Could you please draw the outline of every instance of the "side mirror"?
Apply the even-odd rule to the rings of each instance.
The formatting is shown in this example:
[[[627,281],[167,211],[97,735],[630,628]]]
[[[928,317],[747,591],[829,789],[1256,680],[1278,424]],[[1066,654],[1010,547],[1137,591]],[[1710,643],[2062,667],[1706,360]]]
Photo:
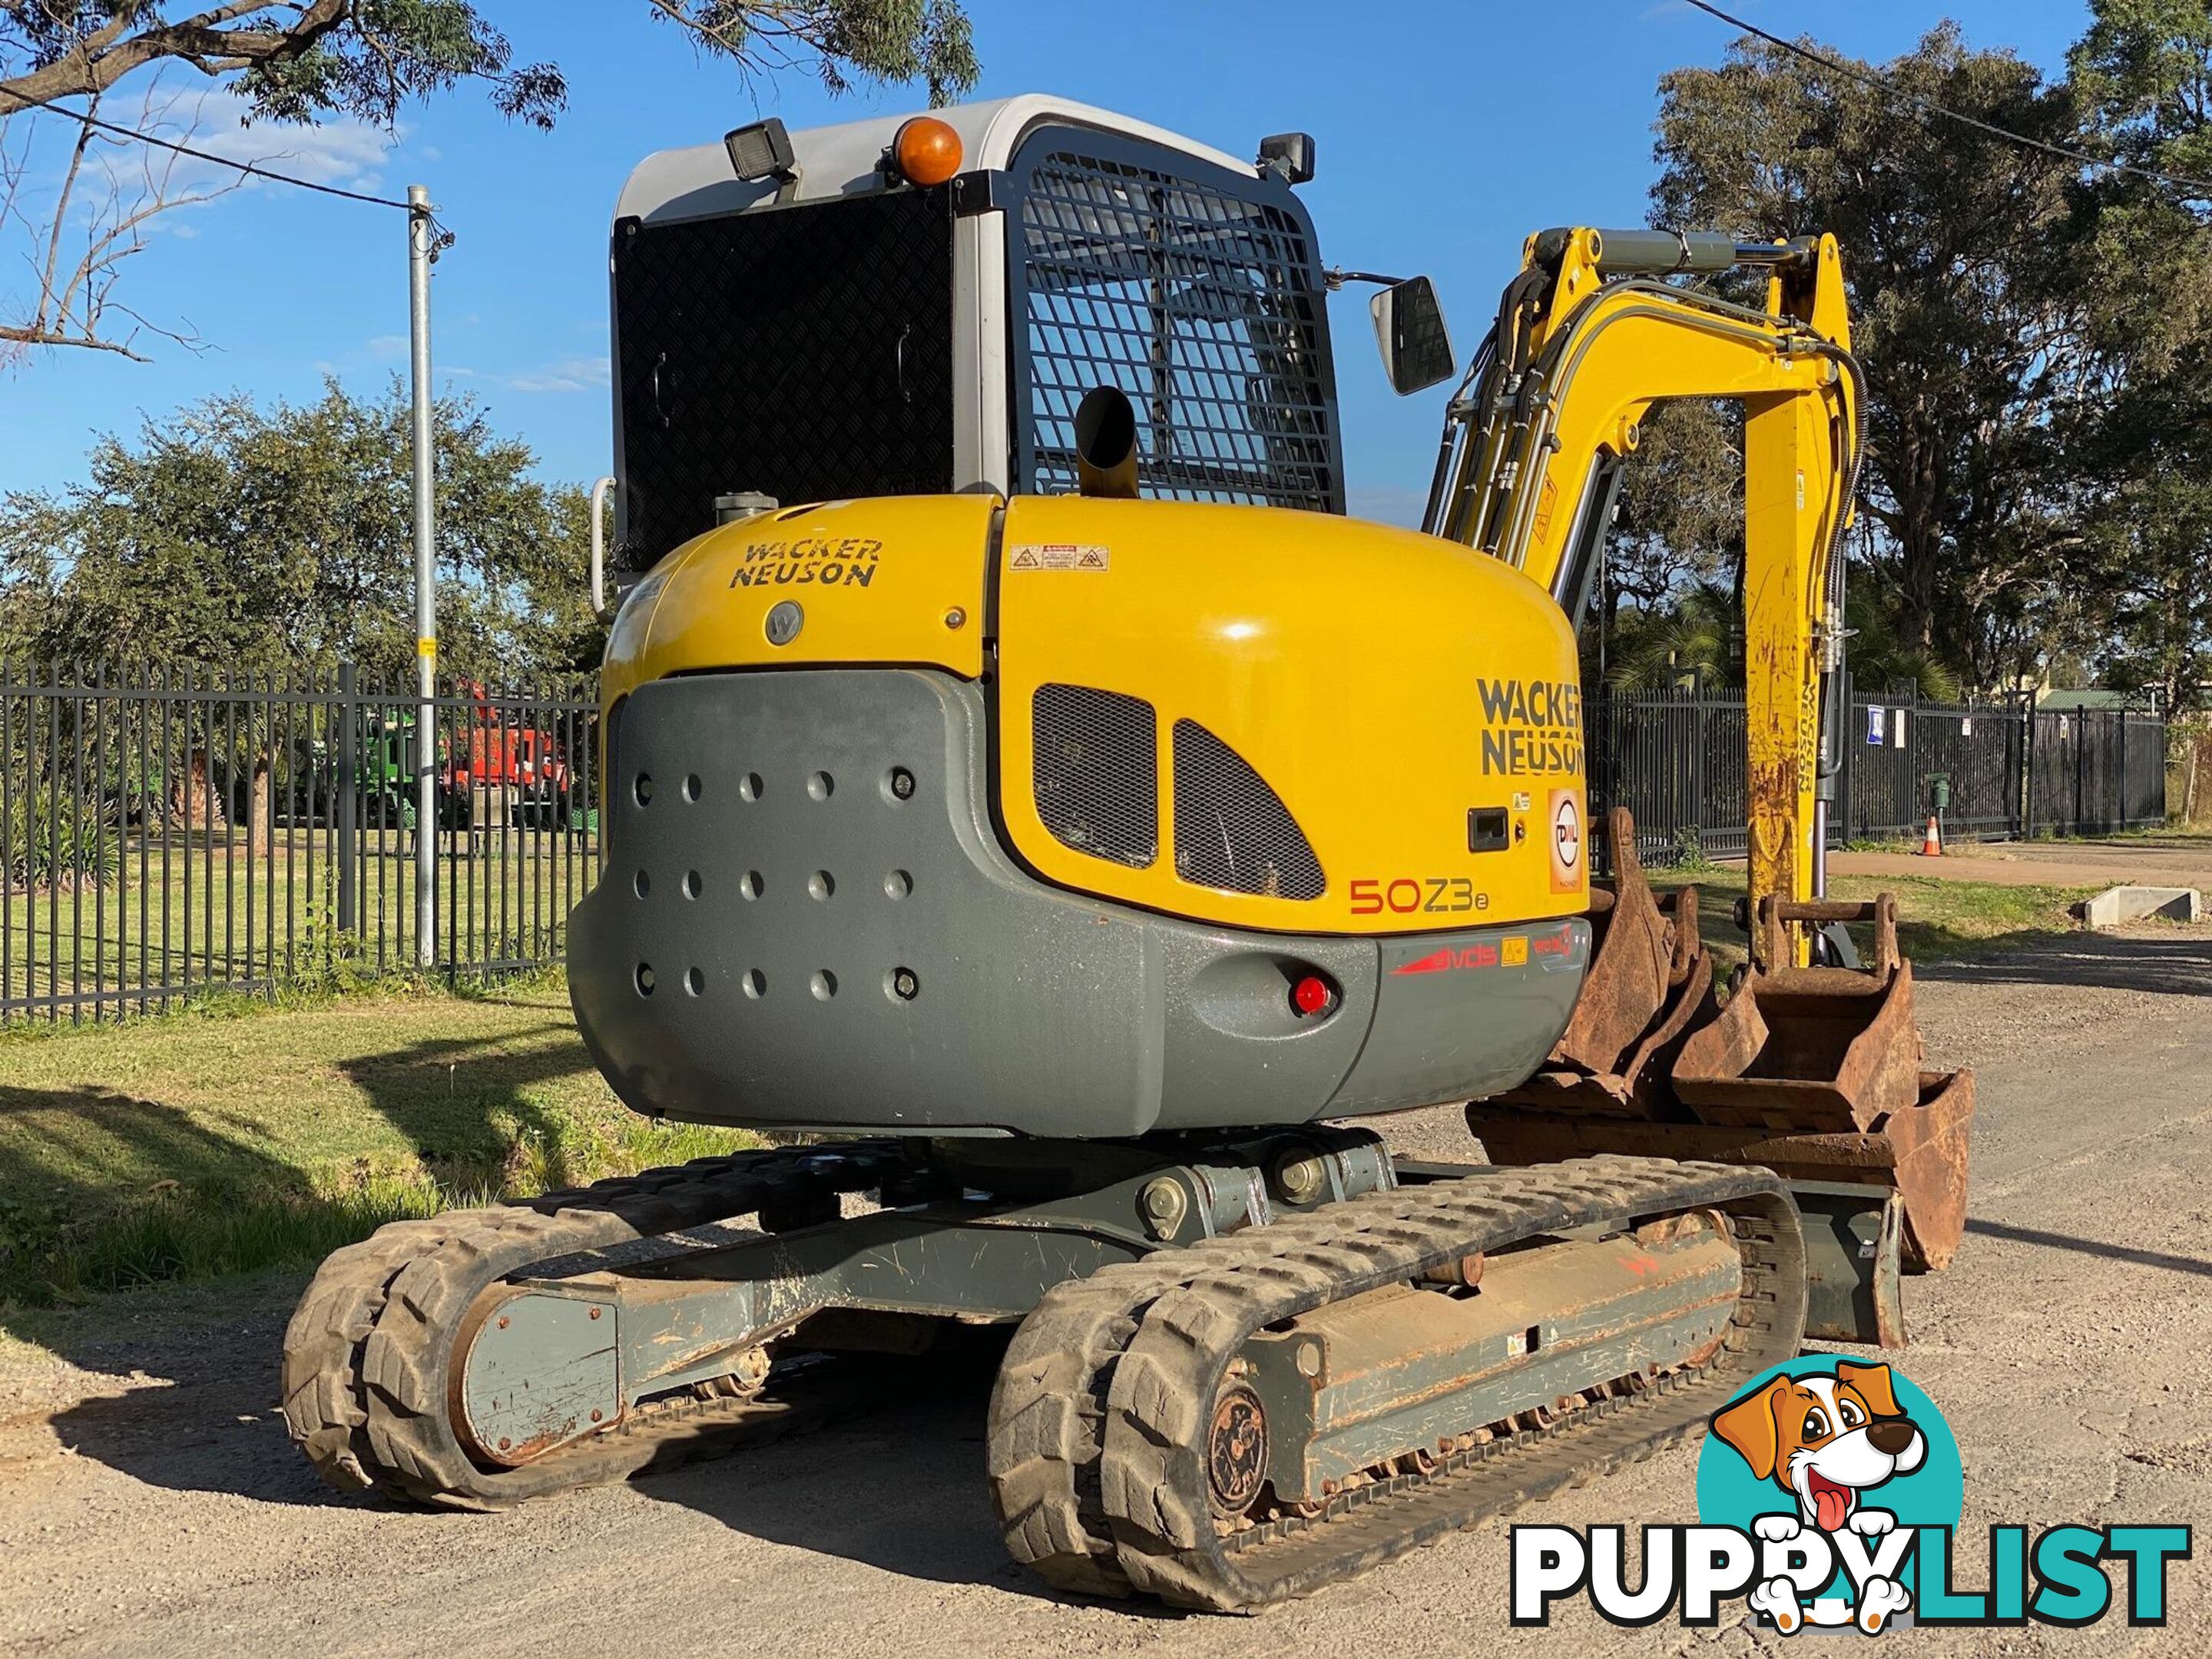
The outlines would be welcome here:
[[[1441,305],[1430,278],[1423,275],[1400,282],[1377,291],[1370,303],[1384,369],[1395,392],[1403,397],[1449,380],[1455,371],[1455,360]]]

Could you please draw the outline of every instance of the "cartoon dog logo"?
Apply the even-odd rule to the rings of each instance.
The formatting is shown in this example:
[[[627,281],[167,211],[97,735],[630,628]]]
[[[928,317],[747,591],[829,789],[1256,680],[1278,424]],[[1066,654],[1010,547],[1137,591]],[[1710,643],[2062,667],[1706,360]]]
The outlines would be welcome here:
[[[1838,1361],[1833,1374],[1781,1375],[1714,1416],[1711,1431],[1743,1458],[1759,1480],[1771,1480],[1796,1499],[1796,1514],[1759,1515],[1753,1528],[1761,1539],[1785,1542],[1809,1526],[1832,1534],[1847,1530],[1867,1538],[1880,1537],[1897,1524],[1893,1512],[1863,1504],[1862,1494],[1920,1468],[1927,1456],[1927,1437],[1899,1407],[1889,1366]],[[1857,1621],[1871,1633],[1893,1612],[1910,1605],[1909,1593],[1893,1580],[1878,1578],[1861,1586]],[[1802,1619],[1795,1588],[1781,1577],[1754,1589],[1752,1607],[1771,1614],[1785,1634],[1795,1630]]]

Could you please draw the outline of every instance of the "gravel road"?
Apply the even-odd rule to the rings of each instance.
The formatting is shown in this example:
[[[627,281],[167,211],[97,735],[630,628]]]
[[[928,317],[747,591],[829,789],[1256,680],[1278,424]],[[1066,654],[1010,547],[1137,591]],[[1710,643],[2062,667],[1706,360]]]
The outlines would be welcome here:
[[[971,1381],[890,1413],[719,1462],[488,1517],[413,1513],[324,1492],[291,1450],[273,1405],[276,1351],[293,1285],[275,1284],[145,1316],[0,1378],[0,1650],[36,1654],[498,1654],[577,1651],[852,1656],[1471,1652],[1590,1655],[1777,1650],[1784,1641],[1735,1619],[1710,1632],[1617,1629],[1571,1607],[1551,1631],[1505,1631],[1505,1531],[1496,1524],[1457,1535],[1375,1575],[1256,1619],[1194,1617],[1053,1599],[1004,1559],[981,1479],[983,1386]],[[2155,928],[1925,970],[1920,1000],[1930,1054],[1981,1071],[1971,1237],[1952,1272],[1906,1283],[1910,1373],[1945,1408],[1966,1456],[1968,1524],[2212,1521],[2212,932]],[[1898,1641],[1917,1651],[2203,1653],[2212,1576],[2203,1559],[2174,1568],[2170,1627],[2134,1631],[2118,1617],[2086,1632],[1916,1632]],[[1680,1450],[1525,1516],[1571,1522],[1692,1520],[1692,1451]],[[1439,1157],[1470,1150],[1452,1115],[1428,1113],[1393,1126],[1407,1147]]]

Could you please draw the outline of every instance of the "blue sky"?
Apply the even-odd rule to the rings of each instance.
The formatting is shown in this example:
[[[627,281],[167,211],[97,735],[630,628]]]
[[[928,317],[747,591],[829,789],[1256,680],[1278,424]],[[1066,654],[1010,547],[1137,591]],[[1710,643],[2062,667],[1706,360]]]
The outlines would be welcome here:
[[[1115,9],[1054,0],[968,0],[985,75],[976,96],[1051,90],[1141,117],[1243,155],[1266,132],[1300,128],[1317,135],[1320,176],[1304,189],[1332,264],[1437,276],[1462,353],[1471,349],[1529,229],[1558,222],[1643,223],[1657,76],[1672,66],[1718,62],[1732,32],[1675,0],[1407,0],[1381,14],[1316,0],[1126,0]],[[793,128],[917,106],[918,94],[896,88],[834,100],[798,72],[748,92],[730,68],[696,58],[678,32],[649,21],[645,0],[485,0],[524,61],[554,59],[569,76],[570,107],[551,136],[506,123],[471,93],[408,112],[396,137],[356,127],[224,137],[225,107],[208,106],[205,130],[253,155],[290,152],[295,171],[387,195],[424,182],[460,239],[436,276],[435,361],[441,383],[479,396],[500,428],[532,443],[548,477],[587,480],[609,466],[605,236],[614,195],[634,161],[656,149],[710,141],[757,113],[780,113]],[[156,322],[187,319],[215,348],[199,355],[153,340],[151,366],[75,350],[50,352],[0,374],[0,490],[46,486],[79,477],[91,436],[235,386],[262,397],[313,397],[325,371],[368,391],[405,362],[404,216],[258,185],[168,218],[118,290]],[[1733,9],[1782,34],[1806,33],[1874,59],[1904,52],[1940,16],[1956,17],[1973,46],[2004,46],[2053,70],[2087,18],[2080,0],[1741,1]],[[1404,520],[1425,489],[1443,392],[1392,398],[1370,348],[1362,292],[1334,301],[1354,510]]]

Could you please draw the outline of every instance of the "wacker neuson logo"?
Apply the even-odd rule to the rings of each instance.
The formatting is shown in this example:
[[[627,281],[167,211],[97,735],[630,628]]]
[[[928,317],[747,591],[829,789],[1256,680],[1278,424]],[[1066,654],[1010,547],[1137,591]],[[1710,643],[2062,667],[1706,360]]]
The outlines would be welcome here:
[[[1960,1528],[1965,1480],[1955,1439],[1930,1399],[1892,1367],[1811,1354],[1769,1370],[1713,1416],[1697,1473],[1698,1525],[1643,1526],[1640,1580],[1632,1583],[1623,1527],[1515,1526],[1510,1534],[1510,1612],[1514,1626],[1546,1626],[1560,1599],[1583,1597],[1615,1625],[1644,1626],[1673,1616],[1689,1627],[1715,1625],[1724,1603],[1741,1598],[1759,1623],[1790,1635],[1808,1627],[1852,1627],[1873,1636],[1909,1622],[1931,1626],[2088,1626],[2118,1610],[2136,1626],[2166,1622],[2168,1564],[2192,1553],[2189,1525],[1993,1524],[1969,1545]]]

